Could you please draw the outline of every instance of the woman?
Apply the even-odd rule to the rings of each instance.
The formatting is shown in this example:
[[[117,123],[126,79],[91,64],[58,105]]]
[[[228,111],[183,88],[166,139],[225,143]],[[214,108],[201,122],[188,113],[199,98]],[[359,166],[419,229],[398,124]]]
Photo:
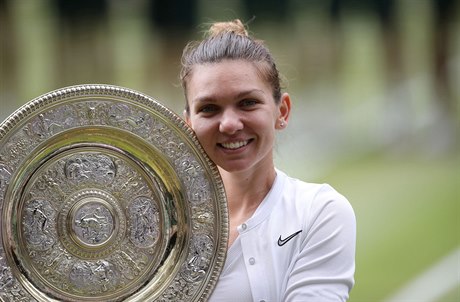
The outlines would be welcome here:
[[[241,21],[216,23],[211,26],[208,37],[200,42],[189,43],[183,51],[181,79],[186,99],[185,119],[195,132],[204,149],[219,168],[227,194],[230,226],[227,258],[223,270],[210,301],[345,301],[354,283],[355,229],[355,216],[348,201],[328,185],[306,183],[289,177],[274,167],[273,152],[276,131],[286,129],[291,111],[291,101],[288,93],[281,93],[279,74],[272,56],[262,42],[250,38]]]

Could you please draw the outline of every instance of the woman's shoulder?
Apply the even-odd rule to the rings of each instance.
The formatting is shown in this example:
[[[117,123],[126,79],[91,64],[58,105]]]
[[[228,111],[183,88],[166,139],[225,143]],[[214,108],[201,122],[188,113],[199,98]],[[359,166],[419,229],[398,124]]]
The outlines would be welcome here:
[[[345,196],[340,193],[330,185],[326,183],[310,183],[285,175],[287,174],[280,174],[284,179],[283,193],[284,207],[285,211],[289,212],[291,217],[297,217],[297,220],[305,223],[305,229],[310,229],[313,223],[321,223],[333,229],[338,226],[348,229],[349,228],[353,229],[356,224],[356,219],[354,211],[351,204]]]
[[[289,199],[295,203],[297,207],[300,206],[311,208],[321,208],[325,206],[334,207],[351,207],[347,198],[336,190],[334,187],[327,183],[317,183],[307,182],[297,178],[288,175],[281,171],[277,170],[277,174],[283,179],[283,194],[285,199]]]
[[[334,194],[340,194],[330,185],[326,183],[318,183],[305,181],[295,177],[289,175],[281,170],[277,170],[277,176],[281,179],[279,179],[283,186],[283,191],[287,193],[292,192],[299,194],[307,194],[307,196],[315,195],[320,193],[325,194],[325,193]]]

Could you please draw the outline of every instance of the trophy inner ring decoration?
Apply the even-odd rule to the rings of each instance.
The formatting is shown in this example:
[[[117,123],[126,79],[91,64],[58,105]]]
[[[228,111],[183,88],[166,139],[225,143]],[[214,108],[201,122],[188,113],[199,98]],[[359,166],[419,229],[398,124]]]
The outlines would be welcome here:
[[[129,89],[106,85],[79,85],[49,93],[28,103],[0,125],[0,300],[9,302],[19,299],[38,301],[202,301],[210,295],[223,266],[227,248],[228,228],[226,200],[222,183],[217,169],[204,153],[193,133],[181,119],[151,98]]]
[[[105,298],[109,292],[121,295],[138,289],[139,284],[152,277],[155,271],[157,258],[164,254],[166,247],[161,245],[161,236],[171,234],[160,218],[164,213],[159,205],[161,198],[152,184],[152,180],[159,189],[162,185],[158,179],[149,179],[140,167],[116,150],[109,151],[94,146],[71,148],[52,156],[27,178],[26,190],[22,195],[27,197],[19,209],[21,230],[18,235],[18,248],[22,251],[22,265],[30,271],[30,275],[43,292],[49,290],[64,299],[68,299],[70,295],[81,295],[80,299],[89,299],[88,295]]]

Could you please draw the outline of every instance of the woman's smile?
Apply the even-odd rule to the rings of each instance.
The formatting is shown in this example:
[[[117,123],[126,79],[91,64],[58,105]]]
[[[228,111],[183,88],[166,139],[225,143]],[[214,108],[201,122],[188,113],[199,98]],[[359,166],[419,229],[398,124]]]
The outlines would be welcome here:
[[[234,150],[239,149],[247,145],[252,141],[250,140],[245,140],[243,141],[229,142],[221,143],[217,144],[221,147],[225,149]]]

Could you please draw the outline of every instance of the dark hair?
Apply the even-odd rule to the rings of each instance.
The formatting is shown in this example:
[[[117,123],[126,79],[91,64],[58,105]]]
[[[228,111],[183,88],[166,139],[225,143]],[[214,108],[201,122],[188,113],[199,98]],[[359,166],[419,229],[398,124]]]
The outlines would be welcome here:
[[[275,102],[279,103],[281,96],[281,90],[280,77],[274,60],[270,52],[262,41],[251,38],[245,28],[245,27],[239,19],[228,22],[222,22],[214,23],[210,28],[204,40],[200,41],[190,42],[184,49],[181,62],[182,66],[180,77],[186,100],[185,110],[188,114],[189,110],[186,88],[187,78],[192,72],[194,65],[210,63],[217,63],[226,60],[245,60],[255,64],[266,81],[272,86]]]

